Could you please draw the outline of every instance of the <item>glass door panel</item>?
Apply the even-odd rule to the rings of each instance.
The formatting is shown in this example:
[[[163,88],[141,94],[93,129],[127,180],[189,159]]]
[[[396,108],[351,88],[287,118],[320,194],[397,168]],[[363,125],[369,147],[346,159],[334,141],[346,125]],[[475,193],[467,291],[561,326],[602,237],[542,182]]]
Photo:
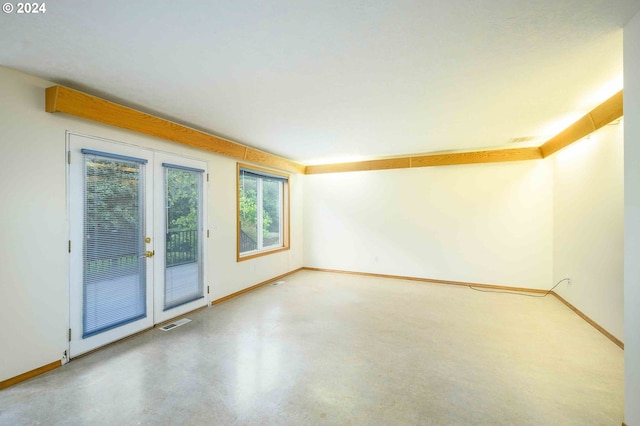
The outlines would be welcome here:
[[[206,236],[204,227],[205,193],[203,189],[207,163],[163,153],[156,153],[156,181],[163,184],[156,186],[156,239],[158,250],[156,261],[156,296],[155,301],[156,323],[161,322],[206,305],[208,301],[204,277],[204,247],[203,240]]]
[[[144,169],[147,161],[83,149],[84,182],[83,289],[83,338],[91,336],[145,317],[146,313],[146,266],[144,234]]]
[[[164,311],[175,307],[204,297],[202,280],[201,241],[201,215],[202,169],[192,169],[164,163],[165,179],[165,194],[166,203],[165,228],[166,235]]]
[[[152,200],[152,153],[142,149],[86,136],[68,134],[69,170],[68,190],[70,231],[70,287],[70,357],[76,356],[154,325],[152,312],[148,309],[153,300],[153,251],[145,239],[153,231]]]
[[[205,284],[206,232],[206,162],[181,157],[106,140],[69,133],[67,145],[70,161],[68,167],[69,236],[69,294],[70,356],[74,357],[208,304],[208,292]]]

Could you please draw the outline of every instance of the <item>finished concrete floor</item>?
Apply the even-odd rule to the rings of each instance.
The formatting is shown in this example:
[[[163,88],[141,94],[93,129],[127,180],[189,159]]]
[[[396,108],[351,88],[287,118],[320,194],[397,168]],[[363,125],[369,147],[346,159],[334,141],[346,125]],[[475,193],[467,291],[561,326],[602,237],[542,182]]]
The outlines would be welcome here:
[[[0,392],[0,425],[306,425],[325,424],[358,425],[450,424],[519,425],[620,425],[623,417],[623,351],[551,296],[540,298],[477,292],[464,287],[319,272],[301,271],[285,278],[285,284],[267,286],[220,304],[188,315],[192,322],[168,332],[155,329],[78,359],[51,372]]]

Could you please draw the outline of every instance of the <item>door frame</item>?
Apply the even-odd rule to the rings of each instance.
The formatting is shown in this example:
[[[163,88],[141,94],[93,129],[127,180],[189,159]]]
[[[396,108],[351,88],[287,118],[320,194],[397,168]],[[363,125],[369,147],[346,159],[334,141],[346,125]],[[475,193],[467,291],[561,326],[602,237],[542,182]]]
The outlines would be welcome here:
[[[67,261],[67,302],[66,323],[69,334],[65,352],[62,359],[63,364],[68,363],[71,359],[100,348],[132,335],[152,328],[156,325],[199,308],[210,306],[210,295],[208,289],[208,196],[209,189],[208,168],[208,163],[205,159],[155,149],[128,143],[67,130],[65,137],[65,164],[67,224],[67,235],[69,247]],[[147,278],[148,286],[150,281],[151,291],[147,291],[147,318],[150,319],[148,327],[132,332],[91,349],[71,355],[72,313],[72,281],[74,274],[72,267],[72,245],[74,233],[71,220],[72,199],[71,188],[71,161],[79,161],[70,154],[71,140],[74,136],[93,140],[100,144],[111,144],[116,149],[142,151],[148,153],[149,161],[147,165],[149,178],[145,181],[146,204],[150,205],[150,210],[146,216],[152,218],[145,223],[145,232],[153,238],[152,242],[147,249],[156,251],[156,255],[147,261]],[[204,297],[201,304],[187,303],[166,311],[171,313],[171,318],[158,319],[156,315],[156,294],[159,286],[155,275],[158,268],[155,263],[165,263],[153,261],[158,254],[164,256],[164,247],[159,247],[160,240],[156,240],[156,234],[163,231],[158,231],[156,216],[165,213],[155,207],[164,200],[157,194],[164,190],[164,185],[157,183],[158,167],[162,167],[162,158],[171,158],[174,163],[204,169],[202,181],[202,221],[201,225],[202,273],[202,281]],[[110,333],[112,329],[104,332],[104,334]]]
[[[202,270],[202,288],[204,298],[176,306],[165,311],[163,307],[164,302],[163,291],[159,291],[159,286],[154,285],[154,324],[159,324],[199,308],[210,305],[209,295],[207,289],[207,243],[207,222],[208,212],[207,208],[208,172],[208,165],[206,161],[185,157],[181,155],[159,151],[154,151],[154,182],[156,187],[154,191],[154,231],[155,247],[162,247],[161,256],[154,256],[154,277],[164,276],[162,281],[164,285],[165,261],[164,251],[166,237],[164,233],[166,225],[166,221],[164,213],[164,192],[165,188],[164,181],[164,171],[163,162],[191,168],[204,170],[201,183],[202,208],[199,234],[200,238]]]

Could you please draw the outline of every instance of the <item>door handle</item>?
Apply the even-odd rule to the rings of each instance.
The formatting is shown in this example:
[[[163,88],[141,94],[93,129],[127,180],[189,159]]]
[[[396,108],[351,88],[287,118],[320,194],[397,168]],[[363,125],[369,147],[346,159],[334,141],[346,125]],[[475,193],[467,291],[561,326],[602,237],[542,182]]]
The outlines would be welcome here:
[[[143,255],[139,256],[140,258],[145,257],[149,258],[153,257],[155,253],[153,252],[155,251],[146,251]]]

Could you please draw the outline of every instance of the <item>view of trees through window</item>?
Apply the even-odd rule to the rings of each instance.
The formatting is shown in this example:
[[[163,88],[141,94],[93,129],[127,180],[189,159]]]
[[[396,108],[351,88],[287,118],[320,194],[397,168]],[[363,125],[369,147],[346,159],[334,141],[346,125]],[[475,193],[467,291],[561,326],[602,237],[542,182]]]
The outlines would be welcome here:
[[[84,255],[86,260],[85,271],[85,279],[98,279],[105,272],[125,274],[134,273],[138,267],[138,255],[142,245],[140,230],[142,221],[141,191],[142,165],[91,156],[85,156],[85,163],[85,234]]]
[[[199,181],[200,177],[198,173],[179,169],[167,168],[166,173],[167,224],[166,266],[173,266],[198,261],[198,223]]]
[[[240,180],[239,208],[241,253],[282,245],[282,204],[283,180],[241,171]]]

